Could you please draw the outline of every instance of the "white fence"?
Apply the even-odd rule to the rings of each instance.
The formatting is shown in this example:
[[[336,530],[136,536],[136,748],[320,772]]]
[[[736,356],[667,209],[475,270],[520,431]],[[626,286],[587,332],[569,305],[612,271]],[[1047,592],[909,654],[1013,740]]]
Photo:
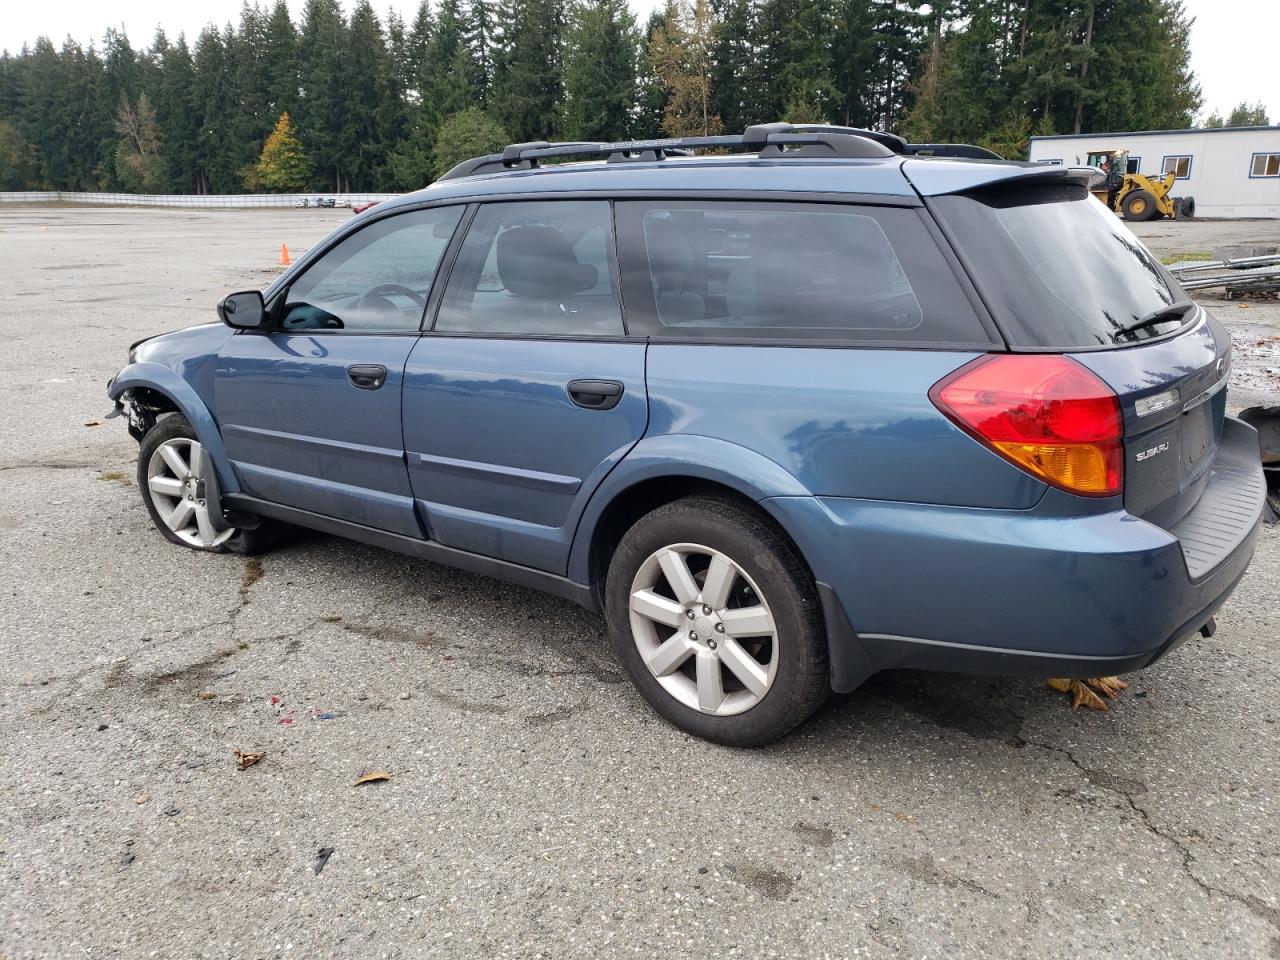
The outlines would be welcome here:
[[[30,191],[26,192],[0,192],[0,203],[61,203],[124,206],[153,206],[199,208],[271,208],[309,206],[317,206],[319,201],[333,201],[337,207],[346,207],[363,202],[390,200],[400,195],[385,193],[341,193],[206,195],[146,195],[115,193],[96,193],[61,191]]]

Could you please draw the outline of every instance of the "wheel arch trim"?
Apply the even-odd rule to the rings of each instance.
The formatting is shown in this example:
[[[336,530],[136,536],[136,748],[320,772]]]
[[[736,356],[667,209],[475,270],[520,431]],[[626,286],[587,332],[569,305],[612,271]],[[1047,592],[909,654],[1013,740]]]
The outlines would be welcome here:
[[[144,361],[126,366],[113,380],[108,390],[109,398],[117,402],[126,391],[141,388],[153,390],[169,399],[192,427],[200,444],[208,454],[223,494],[241,492],[238,480],[230,464],[220,431],[210,411],[191,385],[172,369],[157,363]]]
[[[812,495],[797,478],[776,462],[741,445],[716,438],[697,435],[670,434],[641,440],[596,488],[585,508],[577,526],[570,551],[567,574],[570,579],[593,587],[592,550],[601,521],[612,506],[642,484],[667,479],[672,481],[693,480],[717,484],[737,492],[757,504],[771,497]],[[795,543],[793,531],[785,530]]]

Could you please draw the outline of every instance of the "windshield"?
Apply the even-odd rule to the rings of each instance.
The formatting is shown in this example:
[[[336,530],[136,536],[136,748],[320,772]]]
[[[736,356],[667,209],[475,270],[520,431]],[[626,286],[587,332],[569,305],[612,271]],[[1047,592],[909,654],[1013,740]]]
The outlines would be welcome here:
[[[1068,349],[1113,344],[1118,330],[1184,298],[1165,269],[1119,219],[1082,187],[1054,186],[995,192],[989,195],[939,197],[937,205],[967,259],[974,264],[976,279],[1016,346]],[[1160,336],[1178,328],[1185,318],[1174,312],[1169,319],[1118,338],[1123,344]]]

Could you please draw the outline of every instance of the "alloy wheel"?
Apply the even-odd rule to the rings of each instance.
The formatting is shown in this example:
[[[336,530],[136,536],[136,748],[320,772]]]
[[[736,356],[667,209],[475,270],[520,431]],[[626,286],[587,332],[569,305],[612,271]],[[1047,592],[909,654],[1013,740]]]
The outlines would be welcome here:
[[[696,544],[682,543],[661,548],[646,558],[633,579],[629,601],[630,623],[634,641],[643,661],[665,691],[686,706],[706,714],[724,716],[743,713],[760,703],[773,684],[779,661],[776,624],[765,597],[740,565],[722,551]]]
[[[148,491],[158,515],[172,533],[190,546],[208,549],[224,544],[236,532],[234,528],[219,531],[213,525],[206,498],[201,445],[196,440],[180,437],[165,442],[155,449],[147,465]]]

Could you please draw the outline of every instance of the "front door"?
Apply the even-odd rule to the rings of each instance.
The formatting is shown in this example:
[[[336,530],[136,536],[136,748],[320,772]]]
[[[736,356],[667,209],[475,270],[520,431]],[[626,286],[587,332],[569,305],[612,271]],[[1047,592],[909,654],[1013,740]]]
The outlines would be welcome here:
[[[405,446],[412,488],[427,520],[429,537],[443,544],[551,572],[563,573],[577,521],[594,488],[643,434],[647,421],[644,341],[625,337],[617,287],[611,212],[607,201],[498,202],[479,207],[454,265],[431,333],[418,341],[406,365],[403,398]]]
[[[404,365],[419,335],[422,315],[441,258],[464,208],[456,206],[413,211],[377,219],[346,237],[302,273],[272,303],[273,326],[264,332],[246,330],[230,338],[220,355],[215,376],[216,414],[230,458],[245,493],[265,500],[399,534],[421,537],[406,469],[400,417]]]

